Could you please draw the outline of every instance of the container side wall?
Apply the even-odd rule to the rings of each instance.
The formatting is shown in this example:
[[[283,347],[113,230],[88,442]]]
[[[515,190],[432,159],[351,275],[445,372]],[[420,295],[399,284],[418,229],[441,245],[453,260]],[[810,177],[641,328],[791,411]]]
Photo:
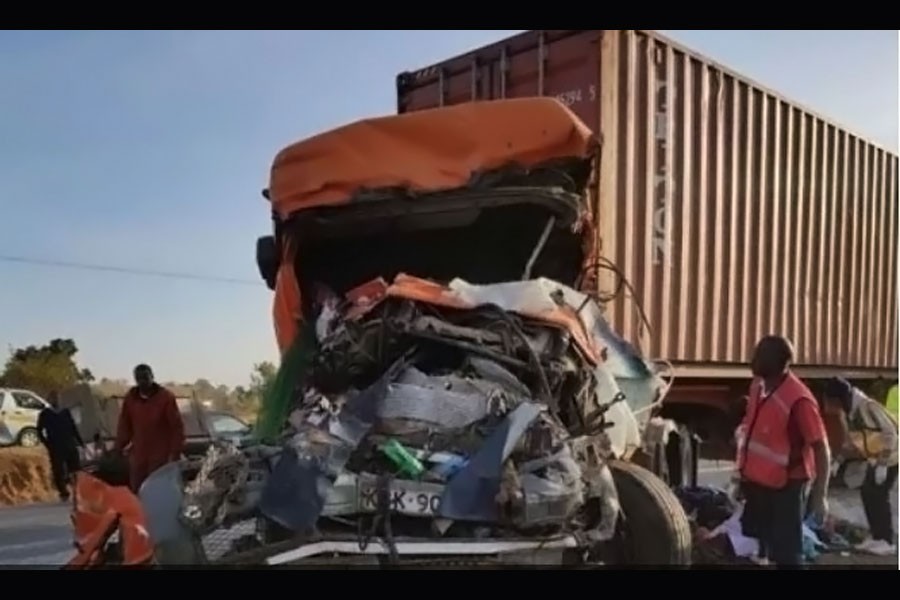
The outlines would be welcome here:
[[[667,359],[700,375],[746,364],[756,339],[768,333],[784,333],[796,343],[798,364],[849,369],[896,369],[898,363],[897,266],[897,154],[890,153],[766,88],[651,32],[634,30],[553,30],[527,32],[422,70],[398,75],[398,109],[403,112],[474,100],[541,95],[557,96],[601,136],[604,144],[598,180],[600,253],[615,263],[630,285],[608,308],[615,328],[651,356]],[[618,274],[603,272],[600,281],[605,291],[616,288]]]

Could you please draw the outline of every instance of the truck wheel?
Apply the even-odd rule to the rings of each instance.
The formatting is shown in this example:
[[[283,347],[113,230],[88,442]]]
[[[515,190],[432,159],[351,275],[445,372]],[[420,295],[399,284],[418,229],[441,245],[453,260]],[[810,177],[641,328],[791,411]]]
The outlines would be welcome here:
[[[40,444],[40,439],[37,430],[29,427],[20,431],[18,438],[18,444],[23,447],[29,448],[36,447]]]
[[[622,512],[619,518],[613,552],[617,562],[621,564],[672,566],[687,566],[691,565],[692,541],[690,523],[678,499],[662,480],[646,469],[628,462],[614,461],[609,464],[618,494]]]

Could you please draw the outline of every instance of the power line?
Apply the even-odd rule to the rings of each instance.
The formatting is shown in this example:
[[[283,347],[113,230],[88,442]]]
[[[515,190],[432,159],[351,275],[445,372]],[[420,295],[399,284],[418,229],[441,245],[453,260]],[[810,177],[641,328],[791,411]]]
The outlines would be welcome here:
[[[6,255],[0,255],[0,261],[27,265],[84,270],[99,272],[107,272],[130,275],[213,282],[241,285],[262,286],[262,281],[189,273],[182,273],[130,267],[125,267],[68,261]]]

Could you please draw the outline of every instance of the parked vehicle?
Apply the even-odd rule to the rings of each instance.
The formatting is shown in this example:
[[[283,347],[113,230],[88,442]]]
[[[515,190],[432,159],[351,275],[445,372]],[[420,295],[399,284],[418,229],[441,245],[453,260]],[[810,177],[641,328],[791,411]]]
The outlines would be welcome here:
[[[212,441],[216,439],[225,439],[240,443],[251,436],[251,426],[239,418],[225,411],[207,409],[203,403],[193,398],[181,397],[176,399],[183,421],[186,441],[184,454],[193,460],[203,456]],[[118,397],[101,398],[94,396],[88,385],[84,384],[68,389],[61,394],[61,404],[69,409],[84,441],[100,439],[101,446],[105,449],[111,448],[116,432],[122,398]]]
[[[42,398],[33,392],[26,390],[0,388],[0,445],[19,445],[23,447],[35,447],[41,444],[37,429],[37,422],[40,412],[50,405]]]
[[[204,456],[210,444],[215,440],[226,440],[241,446],[252,438],[252,429],[250,425],[234,415],[223,411],[209,410],[204,410],[200,413],[204,421],[203,425],[197,422],[196,426],[186,427],[185,455],[191,458],[199,458]],[[196,420],[193,415],[182,409],[182,416],[186,423]]]
[[[548,95],[562,101],[603,140],[593,185],[598,255],[616,267],[599,272],[599,287],[612,327],[650,357],[671,362],[675,381],[666,398],[666,414],[689,424],[729,459],[732,430],[741,415],[749,377],[748,362],[755,340],[776,331],[793,338],[798,352],[796,370],[815,390],[825,378],[840,374],[879,397],[898,379],[897,247],[897,155],[765,87],[651,31],[635,30],[533,30],[432,65],[399,74],[396,80],[399,114],[475,101]],[[828,423],[833,445],[841,447],[836,421]]]

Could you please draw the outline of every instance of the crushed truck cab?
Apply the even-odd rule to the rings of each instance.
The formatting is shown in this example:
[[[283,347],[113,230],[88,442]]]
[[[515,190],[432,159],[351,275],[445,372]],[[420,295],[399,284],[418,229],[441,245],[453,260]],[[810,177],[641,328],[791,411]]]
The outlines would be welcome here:
[[[663,480],[628,460],[648,443],[647,430],[668,386],[659,372],[610,328],[595,292],[598,269],[612,267],[597,259],[592,178],[599,146],[588,128],[563,105],[549,98],[533,98],[468,104],[358,122],[291,145],[276,155],[266,196],[271,204],[275,234],[259,241],[256,253],[261,275],[274,291],[274,322],[283,362],[257,419],[258,444],[238,448],[224,442],[211,448],[196,478],[185,485],[172,467],[150,476],[140,491],[154,543],[195,549],[185,561],[278,564],[473,564],[545,563],[689,565],[692,543],[687,516]],[[210,536],[239,531],[212,557]]]
[[[599,269],[616,269],[597,257],[594,183],[599,146],[591,131],[568,109],[552,98],[532,98],[474,103],[362,121],[293,144],[276,155],[265,196],[271,203],[275,234],[257,243],[259,272],[275,293],[273,309],[277,339],[287,358],[300,338],[314,348],[288,400],[269,398],[269,422],[288,423],[282,440],[287,452],[270,475],[281,493],[262,494],[260,512],[278,528],[300,534],[350,519],[385,542],[387,556],[403,555],[396,539],[417,540],[430,549],[488,538],[543,536],[583,558],[657,564],[687,564],[691,553],[686,516],[662,480],[627,461],[649,441],[644,434],[668,387],[660,372],[610,328],[596,293]],[[558,536],[574,530],[576,542]],[[389,444],[404,455],[387,454]],[[651,522],[658,536],[643,530]],[[424,550],[402,545],[413,555]]]

